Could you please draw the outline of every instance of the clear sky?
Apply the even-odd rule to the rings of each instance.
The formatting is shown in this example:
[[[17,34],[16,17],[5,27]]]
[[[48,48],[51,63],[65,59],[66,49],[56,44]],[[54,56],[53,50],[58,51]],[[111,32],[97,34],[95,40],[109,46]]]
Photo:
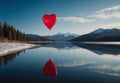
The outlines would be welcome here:
[[[84,34],[94,30],[98,28],[120,28],[120,0],[0,0],[0,20],[3,24],[3,22],[8,22],[8,23],[13,25],[17,28],[27,33],[30,33],[42,35],[48,35],[55,34],[59,32],[64,33],[69,32],[71,33]],[[53,13],[57,14],[57,22],[53,29],[50,32],[44,25],[42,21],[42,16],[45,14],[50,14]]]

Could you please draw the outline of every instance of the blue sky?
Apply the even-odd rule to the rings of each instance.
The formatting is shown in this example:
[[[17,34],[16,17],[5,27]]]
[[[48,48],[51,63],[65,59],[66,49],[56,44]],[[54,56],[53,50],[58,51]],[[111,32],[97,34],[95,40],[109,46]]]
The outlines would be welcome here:
[[[88,33],[96,29],[101,28],[112,28],[117,27],[115,28],[120,28],[120,0],[0,0],[0,20],[3,24],[3,22],[8,22],[8,23],[13,25],[17,28],[18,28],[22,31],[27,32],[25,33],[30,33],[42,35],[50,35],[55,34],[59,32],[64,33],[69,32],[71,33],[84,34]],[[42,21],[42,16],[45,14],[51,14],[54,13],[57,15],[57,22],[56,24],[50,32],[44,25]]]

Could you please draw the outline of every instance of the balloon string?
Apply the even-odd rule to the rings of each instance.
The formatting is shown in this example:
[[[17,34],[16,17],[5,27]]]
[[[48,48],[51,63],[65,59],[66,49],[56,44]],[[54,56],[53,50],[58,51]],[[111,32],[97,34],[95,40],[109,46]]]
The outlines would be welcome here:
[[[51,55],[51,45],[50,41],[51,43],[50,37],[49,35],[49,47],[50,47],[49,51],[49,55]],[[50,29],[49,31],[51,31]]]

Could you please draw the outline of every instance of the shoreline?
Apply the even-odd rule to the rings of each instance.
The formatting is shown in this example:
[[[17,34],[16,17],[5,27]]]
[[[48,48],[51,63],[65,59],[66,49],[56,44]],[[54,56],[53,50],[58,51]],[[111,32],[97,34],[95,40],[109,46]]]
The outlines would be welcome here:
[[[120,45],[120,42],[83,42],[81,43],[88,44],[93,44],[106,45]]]
[[[0,42],[0,57],[10,54],[15,53],[19,51],[20,51],[30,48],[35,47],[40,45],[35,44],[23,43],[4,43]],[[120,45],[120,42],[61,42],[64,43],[75,43],[88,44],[102,45]],[[55,43],[61,43],[59,42],[52,42]],[[45,43],[46,43],[46,42],[45,41]]]
[[[37,46],[39,45],[34,44],[20,43],[0,43],[0,57],[4,56],[8,54],[16,53],[16,52],[30,48]]]

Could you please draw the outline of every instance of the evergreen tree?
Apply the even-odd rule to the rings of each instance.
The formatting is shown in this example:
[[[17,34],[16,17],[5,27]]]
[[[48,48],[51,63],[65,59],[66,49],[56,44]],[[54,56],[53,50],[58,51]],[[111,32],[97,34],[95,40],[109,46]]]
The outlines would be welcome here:
[[[9,30],[8,28],[8,24],[5,22],[3,25],[3,30],[4,38],[8,38],[8,34]]]
[[[27,34],[23,33],[23,40],[25,43],[26,39],[26,35]]]
[[[0,22],[0,38],[1,38],[5,37],[3,35],[2,24]]]
[[[18,32],[19,34],[19,30],[17,30],[16,35],[16,40],[19,40],[18,36],[19,38],[19,36]]]
[[[12,40],[12,33],[10,29],[8,32],[8,39],[11,40]]]
[[[12,25],[11,28],[12,40],[16,40],[16,30]]]
[[[19,30],[17,30],[17,40],[20,41],[21,41],[21,34]]]

